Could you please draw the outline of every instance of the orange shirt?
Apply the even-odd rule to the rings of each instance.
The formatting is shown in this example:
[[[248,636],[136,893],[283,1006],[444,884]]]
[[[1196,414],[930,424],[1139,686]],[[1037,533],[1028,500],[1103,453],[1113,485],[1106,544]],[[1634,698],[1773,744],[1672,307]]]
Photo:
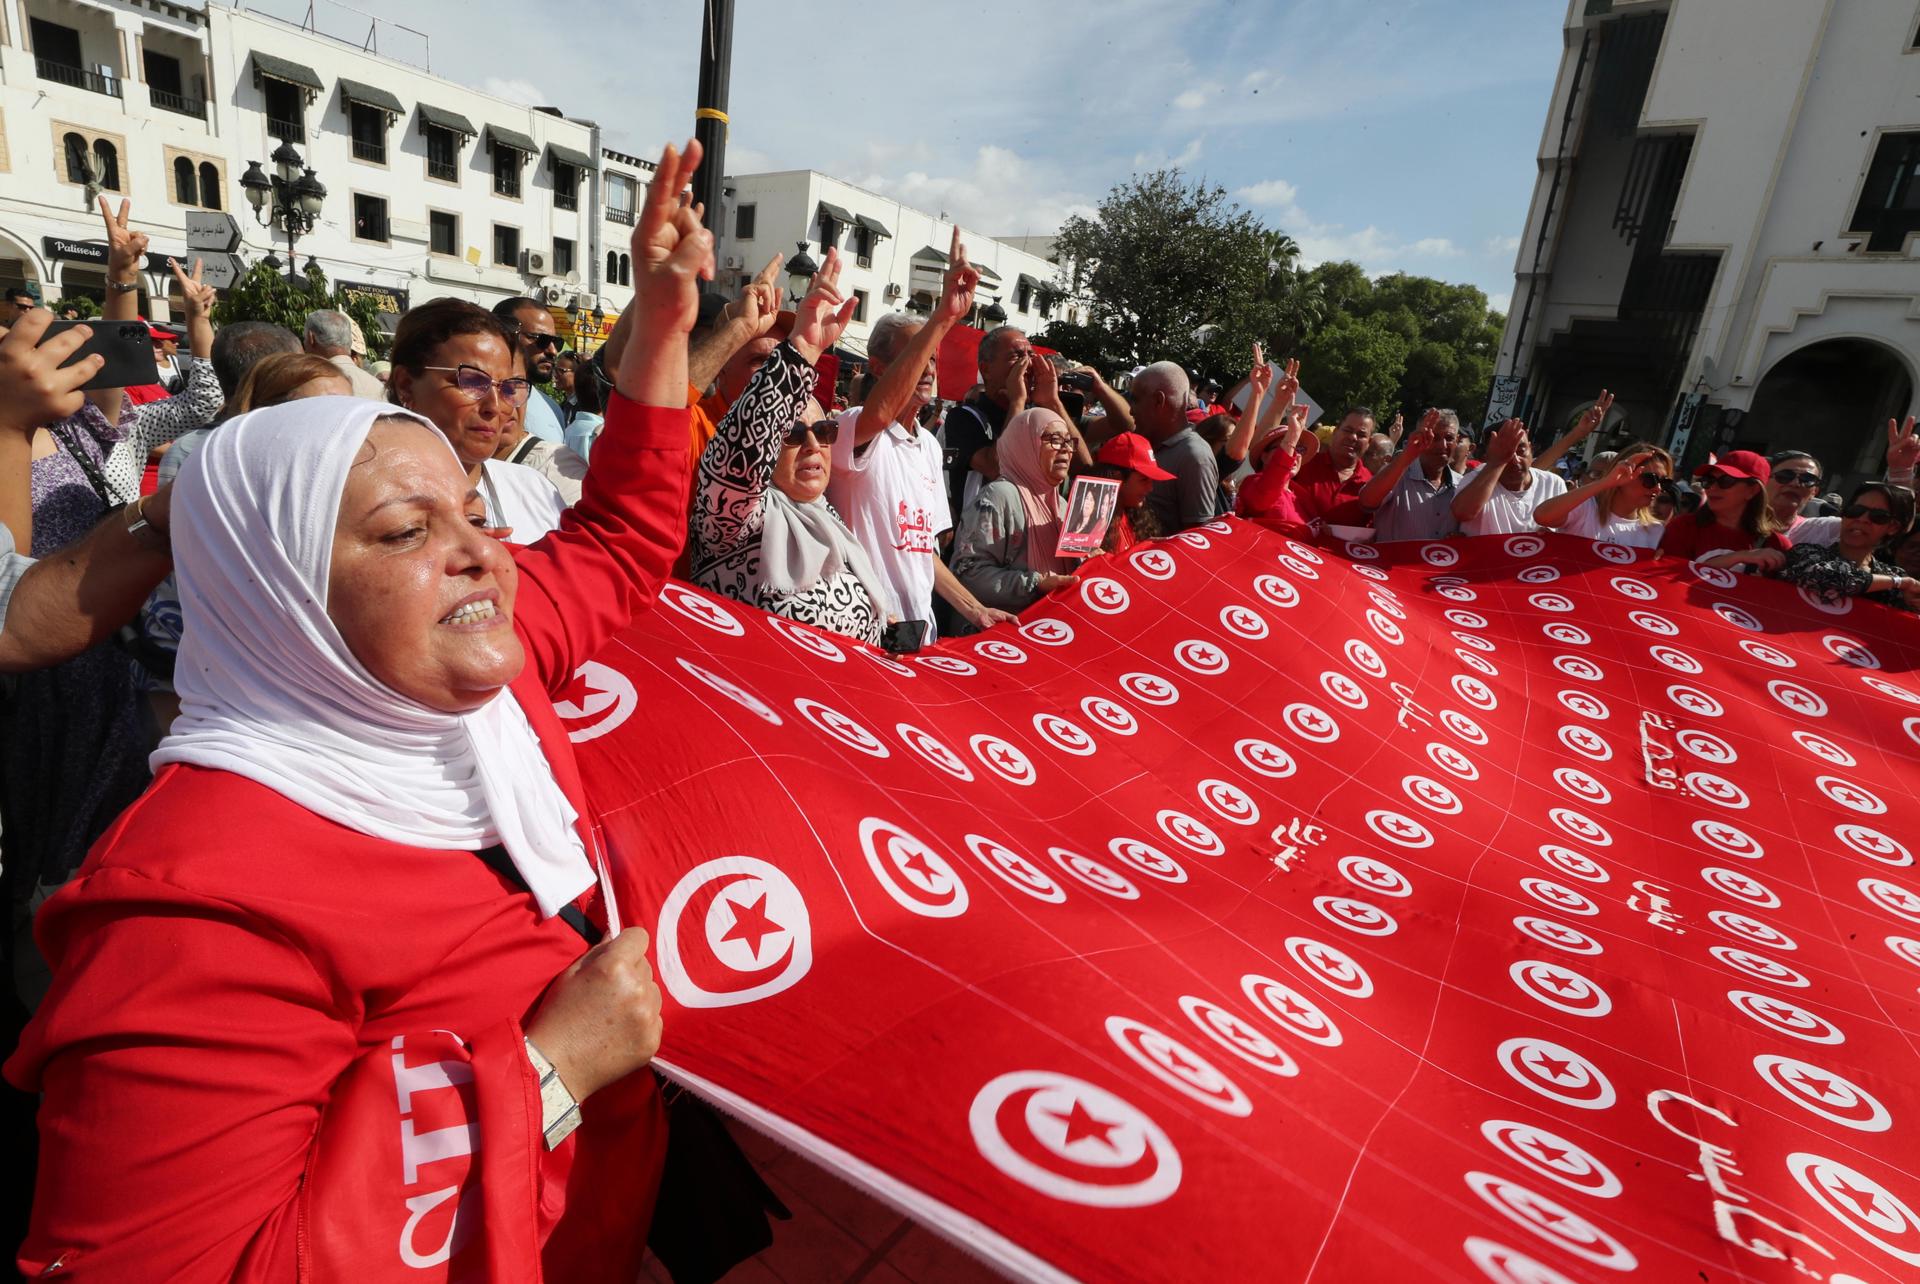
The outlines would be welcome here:
[[[701,389],[689,383],[688,388],[688,403],[691,445],[691,461],[697,483],[698,462],[706,447],[716,434],[719,421],[728,407],[719,396],[703,396]]]

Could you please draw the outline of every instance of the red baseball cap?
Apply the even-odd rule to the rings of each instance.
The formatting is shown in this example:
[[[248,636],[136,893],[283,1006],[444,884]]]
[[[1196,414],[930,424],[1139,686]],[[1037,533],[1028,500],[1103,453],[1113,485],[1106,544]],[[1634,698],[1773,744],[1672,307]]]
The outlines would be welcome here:
[[[1097,463],[1129,469],[1155,481],[1171,481],[1174,475],[1156,464],[1150,444],[1141,434],[1129,432],[1118,434],[1103,445],[1095,456]]]
[[[1693,477],[1702,477],[1718,472],[1731,477],[1764,483],[1770,480],[1772,467],[1768,460],[1758,453],[1744,450],[1737,450],[1699,467],[1693,473]]]
[[[149,322],[145,322],[150,338],[155,344],[169,342],[178,343],[183,338],[183,334],[172,330],[164,326]]]

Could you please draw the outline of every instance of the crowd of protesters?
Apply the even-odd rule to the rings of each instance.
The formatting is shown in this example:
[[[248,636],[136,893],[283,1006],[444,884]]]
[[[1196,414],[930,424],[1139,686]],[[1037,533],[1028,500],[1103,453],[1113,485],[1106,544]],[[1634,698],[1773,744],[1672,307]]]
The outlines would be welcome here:
[[[187,320],[176,388],[87,388],[102,358],[69,363],[88,331],[47,336],[48,313],[13,295],[0,348],[0,672],[11,674],[0,716],[11,990],[33,1015],[6,1067],[12,1084],[41,1098],[42,1177],[20,1265],[38,1275],[83,1262],[105,1278],[310,1274],[321,1259],[303,1228],[351,1214],[355,1183],[316,1179],[313,1156],[356,1135],[340,1087],[403,1041],[454,1026],[477,1035],[448,1056],[475,1085],[490,1160],[487,1236],[538,1246],[551,1278],[632,1278],[646,1219],[603,1213],[650,1204],[661,1172],[661,1097],[642,1067],[659,1041],[659,1004],[638,933],[620,934],[597,827],[551,703],[582,661],[651,601],[669,573],[777,614],[897,651],[1008,621],[1098,559],[1233,513],[1305,539],[1397,541],[1554,531],[1793,580],[1810,593],[1920,607],[1913,420],[1888,425],[1887,475],[1815,515],[1825,470],[1810,454],[1730,451],[1679,479],[1672,455],[1651,441],[1576,461],[1612,406],[1607,394],[1536,458],[1527,425],[1509,419],[1476,441],[1452,410],[1428,409],[1411,431],[1358,406],[1315,428],[1294,361],[1277,370],[1255,346],[1242,384],[1223,394],[1171,361],[1105,372],[1058,359],[1005,325],[981,337],[974,390],[950,406],[935,397],[942,342],[973,313],[978,276],[955,232],[940,296],[926,314],[882,317],[844,401],[816,375],[856,308],[833,250],[794,309],[781,309],[778,258],[732,301],[712,293],[712,239],[680,194],[700,155],[667,149],[633,240],[636,296],[600,352],[566,352],[545,305],[434,299],[404,314],[377,373],[350,318],[319,310],[299,334],[261,322],[212,327],[213,290],[176,265]],[[132,319],[144,241],[122,206],[107,216],[107,321]],[[400,933],[364,909],[417,907]]]

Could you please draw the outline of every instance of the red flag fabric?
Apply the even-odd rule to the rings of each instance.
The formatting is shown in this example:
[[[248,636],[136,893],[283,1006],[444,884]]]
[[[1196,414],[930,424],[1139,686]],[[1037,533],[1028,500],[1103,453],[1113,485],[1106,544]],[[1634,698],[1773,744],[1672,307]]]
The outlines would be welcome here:
[[[1908,1281],[1920,1277],[1919,900],[1910,782],[1920,747],[1914,620],[1867,602],[1820,603],[1790,587],[1557,536],[1316,550],[1250,524],[1223,521],[1094,565],[1020,623],[902,660],[675,584],[643,623],[589,666],[563,709],[624,867],[626,916],[648,929],[668,1006],[662,1069],[1021,1278],[1498,1281],[1525,1284],[1594,1279]]]
[[[942,340],[938,353],[937,370],[938,396],[945,400],[961,400],[978,380],[978,351],[984,332],[977,328],[965,325],[954,325]]]

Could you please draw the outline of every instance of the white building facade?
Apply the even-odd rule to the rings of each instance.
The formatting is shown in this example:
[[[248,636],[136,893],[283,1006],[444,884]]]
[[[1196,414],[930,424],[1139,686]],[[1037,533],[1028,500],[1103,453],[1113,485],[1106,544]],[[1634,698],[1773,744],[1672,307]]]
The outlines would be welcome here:
[[[632,295],[628,239],[649,164],[601,148],[596,125],[494,98],[413,65],[269,17],[212,4],[204,11],[155,0],[0,0],[0,284],[29,284],[46,299],[99,291],[104,254],[90,192],[131,200],[134,226],[148,234],[155,259],[143,282],[143,307],[150,317],[168,316],[166,254],[185,257],[185,214],[210,208],[231,211],[242,227],[246,260],[290,257],[285,237],[258,225],[239,180],[253,161],[270,173],[276,148],[291,145],[327,190],[317,225],[292,247],[298,266],[313,258],[331,281],[372,291],[398,305],[446,295],[486,304],[519,294],[542,297],[569,319],[617,315]]]
[[[838,247],[843,259],[842,289],[860,302],[842,345],[862,354],[873,324],[888,312],[927,312],[939,295],[955,222],[816,171],[801,170],[730,176],[725,183],[727,207],[717,246],[720,285],[731,294],[778,252],[791,261],[803,251],[817,264],[829,246]],[[1057,265],[1047,256],[963,227],[959,231],[969,259],[983,274],[971,323],[987,327],[1007,323],[1037,334],[1054,319],[1079,319],[1085,307],[1064,294]]]
[[[1636,436],[1665,443],[1691,465],[1725,449],[1810,449],[1838,482],[1878,473],[1886,420],[1920,408],[1920,22],[1914,0],[1569,0],[1563,57],[1539,154],[1540,176],[1524,232],[1489,417],[1517,411],[1543,437],[1556,434],[1606,386],[1618,397],[1605,446]]]

